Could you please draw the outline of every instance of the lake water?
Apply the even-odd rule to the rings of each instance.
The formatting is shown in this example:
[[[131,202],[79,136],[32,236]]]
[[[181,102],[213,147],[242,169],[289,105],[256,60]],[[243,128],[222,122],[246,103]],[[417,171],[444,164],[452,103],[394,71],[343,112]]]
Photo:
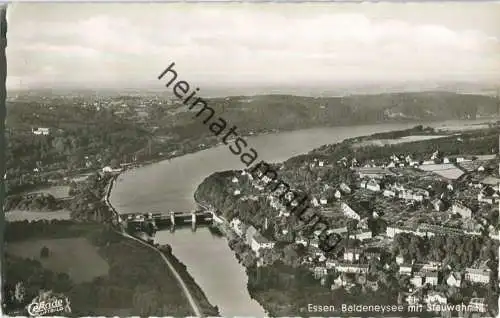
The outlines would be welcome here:
[[[190,211],[196,207],[193,197],[195,189],[206,177],[215,172],[220,171],[245,168],[237,156],[233,155],[225,144],[216,147],[151,165],[127,171],[120,176],[111,194],[110,201],[120,213],[142,213],[158,211]],[[212,304],[219,306],[222,316],[247,316],[264,317],[265,313],[261,306],[250,297],[247,288],[247,277],[244,269],[237,261],[224,238],[215,237],[204,227],[195,232],[190,229],[181,229],[173,233],[162,231],[156,234],[158,243],[167,243],[171,245],[174,253],[186,266],[190,273],[205,293]],[[322,145],[336,143],[343,139],[383,132],[410,128],[419,124],[443,129],[486,122],[482,121],[453,121],[427,123],[393,124],[322,128],[310,129],[257,136],[247,138],[248,145],[258,152],[260,161],[278,162],[309,151]]]

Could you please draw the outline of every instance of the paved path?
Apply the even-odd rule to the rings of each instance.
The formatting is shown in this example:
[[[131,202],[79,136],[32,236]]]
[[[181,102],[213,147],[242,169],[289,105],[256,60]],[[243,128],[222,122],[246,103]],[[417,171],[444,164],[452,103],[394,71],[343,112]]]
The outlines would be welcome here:
[[[123,232],[118,231],[116,232],[120,234],[125,237],[136,241],[145,246],[154,250],[158,253],[174,275],[183,291],[196,317],[202,317],[202,313],[198,305],[184,281],[177,271],[171,263],[159,249],[143,241],[128,234]],[[109,184],[104,200],[113,213],[118,214],[114,207],[110,204],[109,199],[110,193],[116,179],[115,177]]]

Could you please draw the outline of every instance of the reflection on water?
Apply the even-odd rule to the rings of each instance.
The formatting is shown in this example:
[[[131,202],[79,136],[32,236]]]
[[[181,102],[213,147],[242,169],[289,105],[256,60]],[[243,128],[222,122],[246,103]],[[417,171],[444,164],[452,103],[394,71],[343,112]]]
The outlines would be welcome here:
[[[169,230],[156,232],[155,242],[162,244],[171,244],[172,252],[180,261],[186,265],[190,274],[197,282],[213,305],[218,305],[221,311],[221,315],[225,317],[244,316],[265,317],[265,312],[257,302],[251,299],[247,289],[247,279],[244,267],[239,264],[233,252],[228,248],[226,240],[211,233],[207,227],[200,227],[195,233],[188,228],[177,229],[173,234]]]

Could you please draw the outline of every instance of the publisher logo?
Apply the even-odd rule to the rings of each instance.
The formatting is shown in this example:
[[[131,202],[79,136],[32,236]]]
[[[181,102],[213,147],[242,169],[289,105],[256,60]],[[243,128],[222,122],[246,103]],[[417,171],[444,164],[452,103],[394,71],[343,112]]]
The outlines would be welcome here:
[[[28,312],[30,316],[41,316],[58,313],[71,313],[70,301],[66,296],[59,294],[53,294],[51,291],[47,292],[40,293],[40,295],[34,298],[30,304],[26,307]]]

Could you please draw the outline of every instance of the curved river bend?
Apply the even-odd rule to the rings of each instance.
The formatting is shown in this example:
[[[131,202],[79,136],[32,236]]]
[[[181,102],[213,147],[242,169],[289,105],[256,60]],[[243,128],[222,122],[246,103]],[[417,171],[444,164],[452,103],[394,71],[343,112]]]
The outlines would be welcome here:
[[[109,200],[120,213],[131,213],[172,210],[179,211],[189,211],[195,208],[193,194],[199,184],[210,174],[219,171],[245,168],[244,164],[240,162],[239,157],[232,154],[225,144],[213,148],[143,167],[127,171],[120,176]],[[189,229],[183,229],[173,232],[161,231],[156,234],[157,243],[170,243],[175,255],[186,265],[189,272],[205,293],[212,305],[218,305],[222,316],[243,316],[264,317],[265,313],[261,306],[251,298],[247,290],[247,278],[244,267],[239,264],[224,238],[215,237],[205,228],[201,228],[194,232]],[[273,162],[283,161],[293,156],[305,153],[322,145],[336,143],[345,139],[381,132],[411,128],[419,123],[406,124],[386,124],[346,127],[318,128],[249,137],[247,139],[249,147],[253,147],[259,154],[258,160]],[[446,121],[448,122],[426,123],[422,124],[438,128],[450,127],[462,127],[481,121]]]

